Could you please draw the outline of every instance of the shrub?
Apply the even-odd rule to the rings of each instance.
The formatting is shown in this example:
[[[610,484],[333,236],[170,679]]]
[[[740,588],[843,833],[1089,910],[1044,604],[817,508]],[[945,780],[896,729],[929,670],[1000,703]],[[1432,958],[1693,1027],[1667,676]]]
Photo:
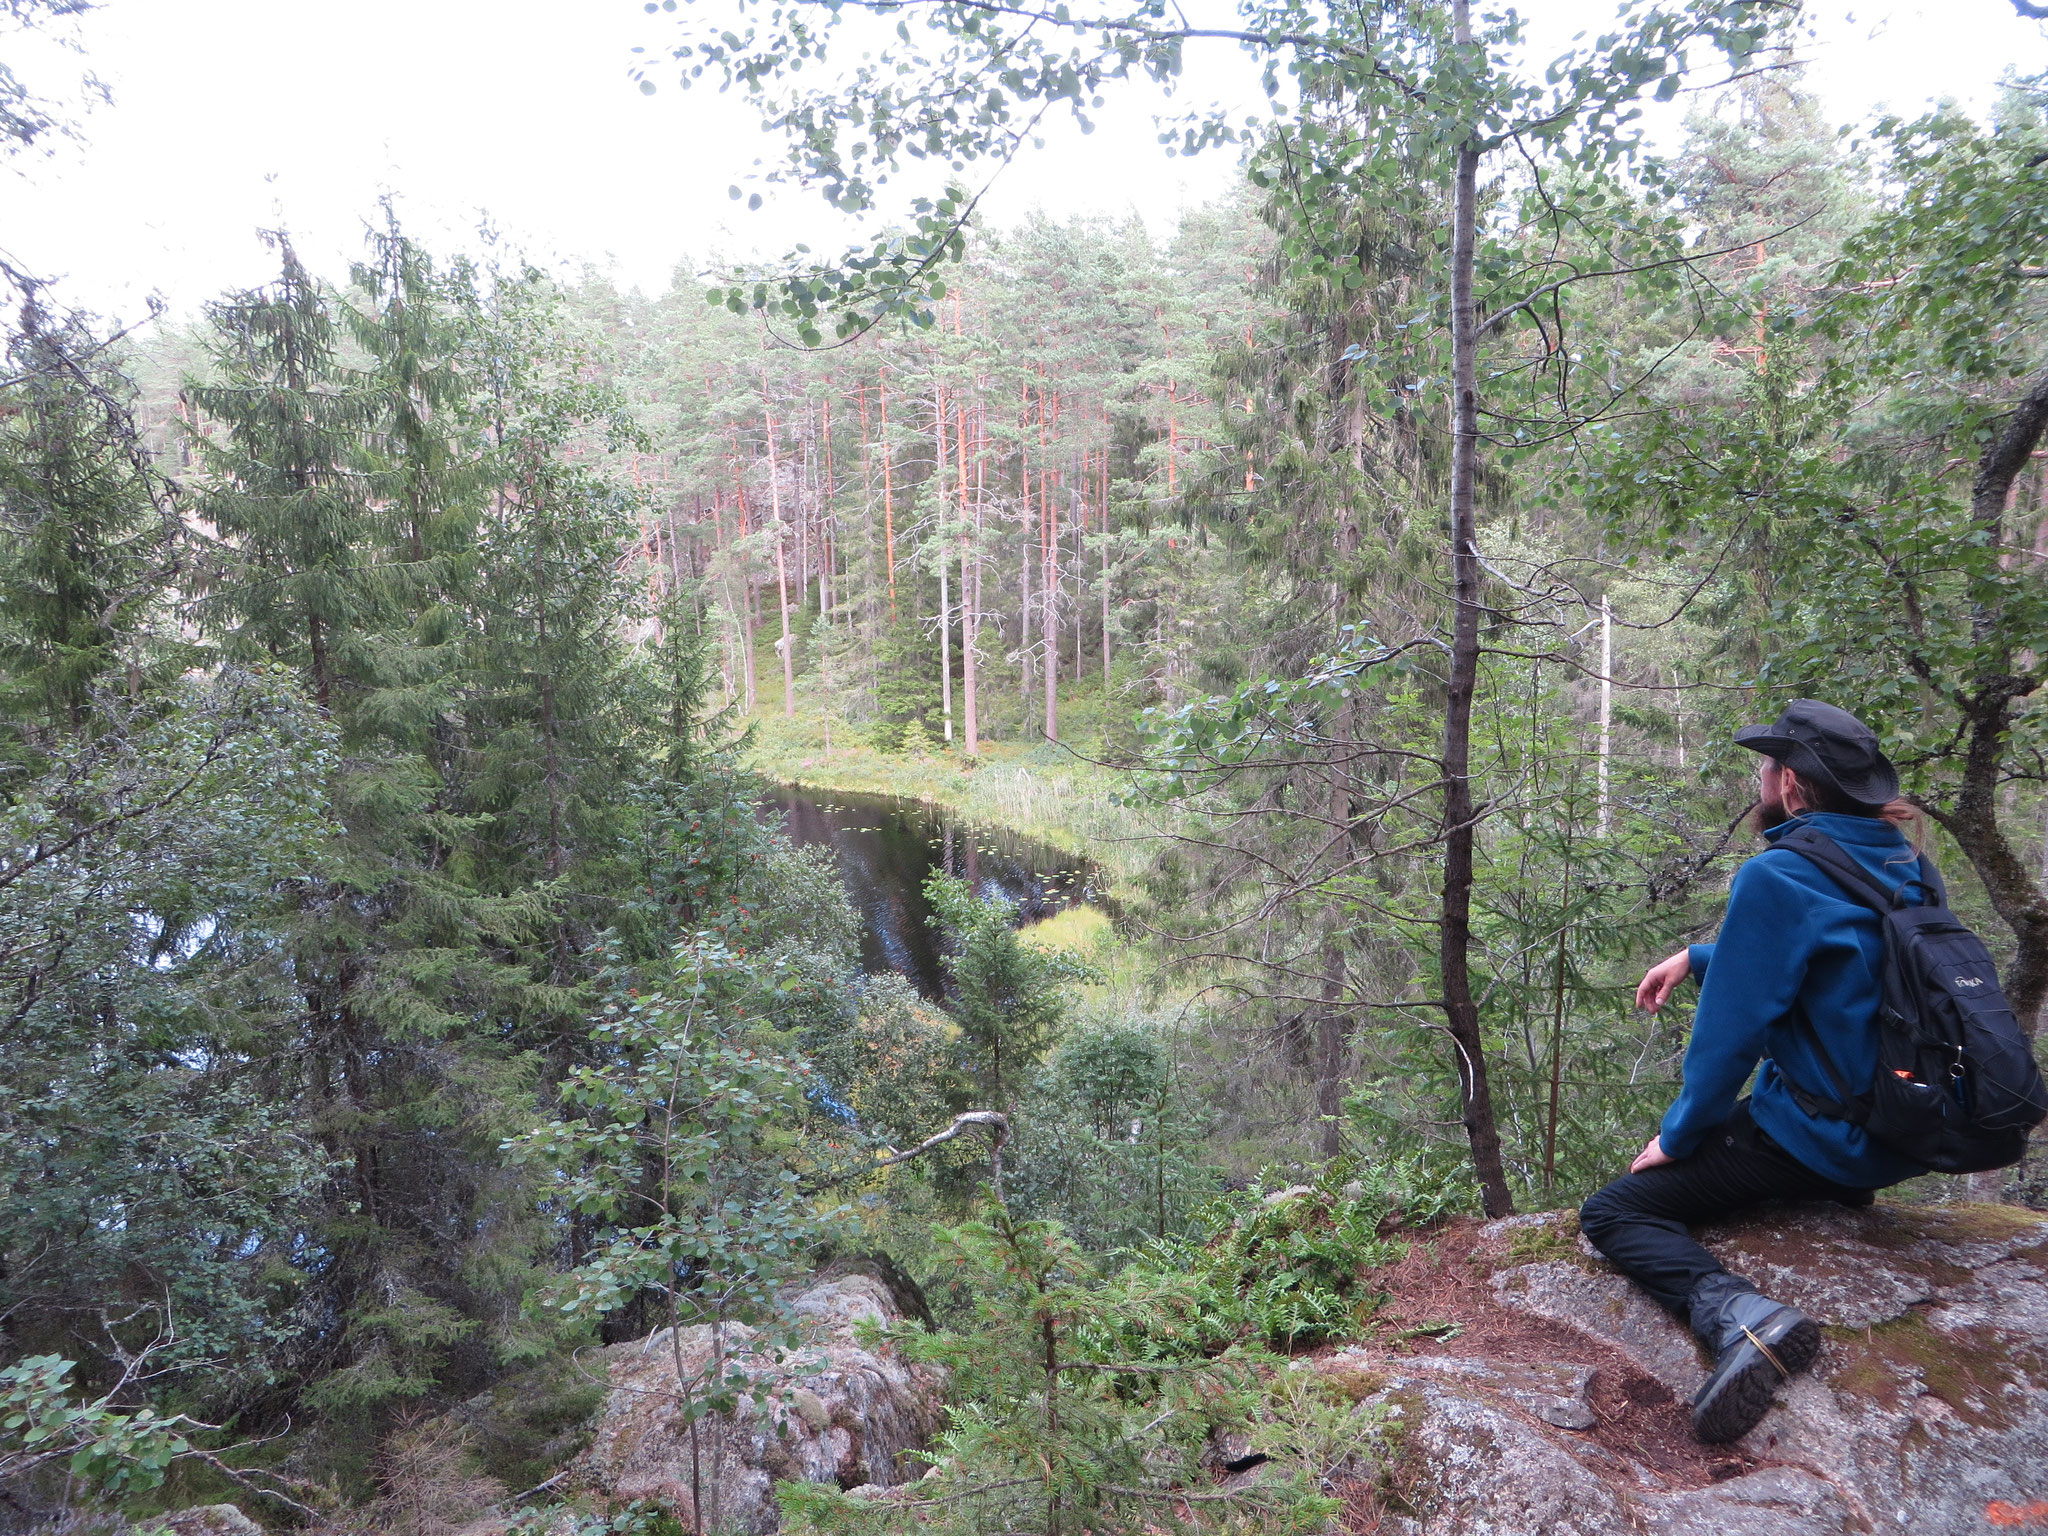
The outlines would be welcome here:
[[[1385,1298],[1362,1283],[1361,1271],[1398,1260],[1407,1245],[1378,1236],[1389,1209],[1383,1197],[1356,1185],[1333,1191],[1327,1183],[1269,1195],[1235,1194],[1215,1200],[1197,1218],[1195,1235],[1152,1242],[1140,1250],[1129,1268],[1134,1281],[1143,1275],[1178,1284],[1185,1294],[1170,1331],[1154,1334],[1150,1341],[1173,1355],[1214,1354],[1234,1345],[1254,1343],[1289,1353],[1359,1332]],[[1117,1319],[1106,1325],[1126,1332],[1130,1324]]]

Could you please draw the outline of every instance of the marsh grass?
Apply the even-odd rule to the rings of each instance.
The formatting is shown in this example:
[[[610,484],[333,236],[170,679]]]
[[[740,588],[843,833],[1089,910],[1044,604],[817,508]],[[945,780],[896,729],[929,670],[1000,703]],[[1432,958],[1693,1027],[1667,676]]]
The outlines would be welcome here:
[[[800,712],[785,719],[776,706],[753,717],[754,741],[746,766],[777,782],[803,788],[892,795],[947,809],[972,822],[999,826],[1091,861],[1103,872],[1113,897],[1129,896],[1166,841],[1165,823],[1154,813],[1114,803],[1113,795],[1127,786],[1128,774],[1087,760],[1088,746],[1073,751],[1054,743],[991,742],[971,761],[956,750],[884,754],[842,720],[831,721],[831,750],[825,748],[827,717],[799,690]]]
[[[1091,958],[1114,941],[1113,922],[1106,912],[1096,906],[1080,905],[1066,908],[1052,916],[1022,928],[1019,935],[1021,941],[1039,948],[1072,954],[1084,960]]]

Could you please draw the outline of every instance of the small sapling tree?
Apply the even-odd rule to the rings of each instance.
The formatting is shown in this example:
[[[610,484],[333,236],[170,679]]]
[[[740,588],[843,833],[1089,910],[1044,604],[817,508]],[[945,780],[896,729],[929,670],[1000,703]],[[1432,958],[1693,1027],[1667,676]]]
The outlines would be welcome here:
[[[1065,1017],[1063,983],[1081,973],[1071,958],[1022,943],[1013,925],[1014,911],[1008,902],[978,898],[966,881],[935,871],[923,887],[950,948],[945,967],[953,989],[948,1008],[965,1036],[976,1095],[1007,1115],[1012,1111],[1025,1075],[1052,1044]]]
[[[709,1412],[734,1410],[747,1375],[730,1347],[729,1323],[771,1325],[748,1338],[748,1353],[773,1346],[781,1289],[810,1269],[810,1257],[833,1231],[834,1213],[818,1204],[795,1165],[810,1069],[801,1059],[761,1047],[751,1024],[778,988],[798,985],[775,966],[758,966],[713,934],[703,932],[675,947],[670,981],[658,991],[621,1000],[592,1029],[596,1062],[574,1069],[561,1088],[561,1115],[507,1144],[507,1149],[554,1170],[559,1204],[590,1236],[573,1266],[540,1300],[568,1319],[599,1317],[650,1303],[663,1319],[676,1378],[677,1408],[690,1430],[693,1527],[700,1533],[716,1524],[717,1510],[706,1510],[700,1423]],[[706,1326],[708,1348],[694,1365],[682,1330]]]

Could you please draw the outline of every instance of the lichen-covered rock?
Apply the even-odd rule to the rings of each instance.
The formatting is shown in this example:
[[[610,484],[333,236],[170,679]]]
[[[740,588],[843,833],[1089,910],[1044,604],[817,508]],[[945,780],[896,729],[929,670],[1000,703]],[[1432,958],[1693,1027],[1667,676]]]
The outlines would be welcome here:
[[[1514,1406],[1555,1427],[1578,1430],[1592,1429],[1598,1419],[1588,1398],[1594,1367],[1560,1362],[1491,1361],[1443,1356],[1412,1359],[1404,1364],[1407,1373],[1424,1372],[1451,1385],[1473,1386],[1504,1398]]]
[[[264,1536],[263,1528],[236,1505],[224,1503],[191,1507],[163,1517],[162,1523],[176,1536]]]
[[[870,1274],[848,1274],[824,1279],[796,1299],[791,1310],[809,1337],[780,1361],[750,1353],[753,1331],[739,1324],[725,1324],[716,1342],[710,1326],[660,1331],[644,1340],[607,1349],[610,1389],[590,1446],[575,1466],[576,1483],[611,1500],[654,1499],[672,1509],[686,1530],[695,1526],[693,1488],[702,1494],[705,1528],[759,1535],[780,1527],[773,1483],[797,1480],[885,1488],[917,1473],[905,1464],[923,1446],[937,1421],[943,1383],[937,1372],[905,1361],[886,1343],[870,1349],[856,1337],[862,1322],[895,1323],[901,1319],[887,1287]],[[705,1376],[715,1344],[747,1374],[736,1412],[707,1414],[697,1425],[694,1443],[678,1391],[677,1355],[686,1381]]]
[[[1845,1536],[1869,1528],[1854,1521],[1833,1483],[1817,1472],[1786,1466],[1767,1466],[1710,1488],[1648,1500],[1647,1529],[1659,1536]]]
[[[1610,1272],[1593,1272],[1571,1261],[1550,1261],[1517,1266],[1493,1276],[1494,1294],[1502,1306],[1525,1310],[1613,1343],[1627,1356],[1678,1396],[1689,1399],[1706,1375],[1695,1344],[1685,1329],[1674,1329],[1670,1316],[1633,1285],[1622,1283]]]
[[[1700,1233],[1726,1265],[1826,1324],[1826,1343],[1813,1369],[1782,1392],[1777,1407],[1738,1445],[1716,1451],[1689,1443],[1685,1409],[1708,1364],[1684,1327],[1583,1247],[1568,1213],[1482,1227],[1464,1256],[1465,1334],[1431,1357],[1384,1350],[1337,1352],[1325,1369],[1375,1369],[1405,1425],[1383,1528],[1426,1536],[1823,1536],[1935,1536],[1996,1531],[2035,1511],[2048,1520],[2048,1217],[2003,1207],[1881,1205],[1861,1211],[1834,1206],[1780,1206]],[[1431,1294],[1439,1306],[1454,1293],[1440,1276]]]

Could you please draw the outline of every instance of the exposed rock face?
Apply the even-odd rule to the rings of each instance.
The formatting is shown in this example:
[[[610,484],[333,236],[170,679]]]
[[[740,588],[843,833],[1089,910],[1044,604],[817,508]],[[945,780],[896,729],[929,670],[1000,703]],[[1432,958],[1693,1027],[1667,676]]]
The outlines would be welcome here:
[[[164,1517],[162,1523],[176,1536],[264,1536],[262,1527],[234,1504],[213,1504],[187,1508]]]
[[[1404,1356],[1371,1347],[1330,1356],[1330,1369],[1369,1367],[1386,1380],[1382,1395],[1400,1405],[1407,1429],[1388,1479],[1409,1511],[1389,1513],[1384,1528],[1425,1536],[1622,1536],[1804,1536],[1851,1532],[1896,1536],[2048,1528],[2048,1219],[2002,1206],[1878,1207],[1860,1212],[1833,1206],[1776,1207],[1701,1235],[1728,1267],[1827,1325],[1821,1357],[1749,1436],[1731,1448],[1692,1445],[1686,1411],[1707,1364],[1685,1329],[1584,1248],[1570,1215],[1516,1218],[1479,1229],[1460,1273],[1444,1262],[1425,1304],[1458,1316],[1467,1329],[1435,1355]]]
[[[686,1379],[699,1379],[711,1361],[714,1342],[709,1325],[684,1329],[678,1341],[665,1329],[647,1339],[607,1349],[610,1389],[592,1443],[575,1466],[574,1481],[592,1491],[617,1500],[657,1499],[673,1511],[686,1530],[694,1526],[693,1482],[703,1495],[705,1528],[756,1535],[780,1528],[772,1484],[793,1479],[835,1483],[842,1488],[890,1486],[918,1473],[905,1467],[906,1455],[921,1449],[938,1419],[943,1383],[937,1372],[905,1362],[886,1344],[872,1350],[860,1344],[855,1332],[865,1320],[893,1325],[901,1317],[886,1285],[874,1275],[855,1273],[822,1279],[796,1299],[793,1309],[809,1340],[779,1362],[747,1354],[753,1331],[737,1323],[723,1326],[721,1352],[746,1370],[748,1382],[735,1413],[707,1415],[697,1426],[694,1481],[692,1438],[678,1398],[677,1349]]]

